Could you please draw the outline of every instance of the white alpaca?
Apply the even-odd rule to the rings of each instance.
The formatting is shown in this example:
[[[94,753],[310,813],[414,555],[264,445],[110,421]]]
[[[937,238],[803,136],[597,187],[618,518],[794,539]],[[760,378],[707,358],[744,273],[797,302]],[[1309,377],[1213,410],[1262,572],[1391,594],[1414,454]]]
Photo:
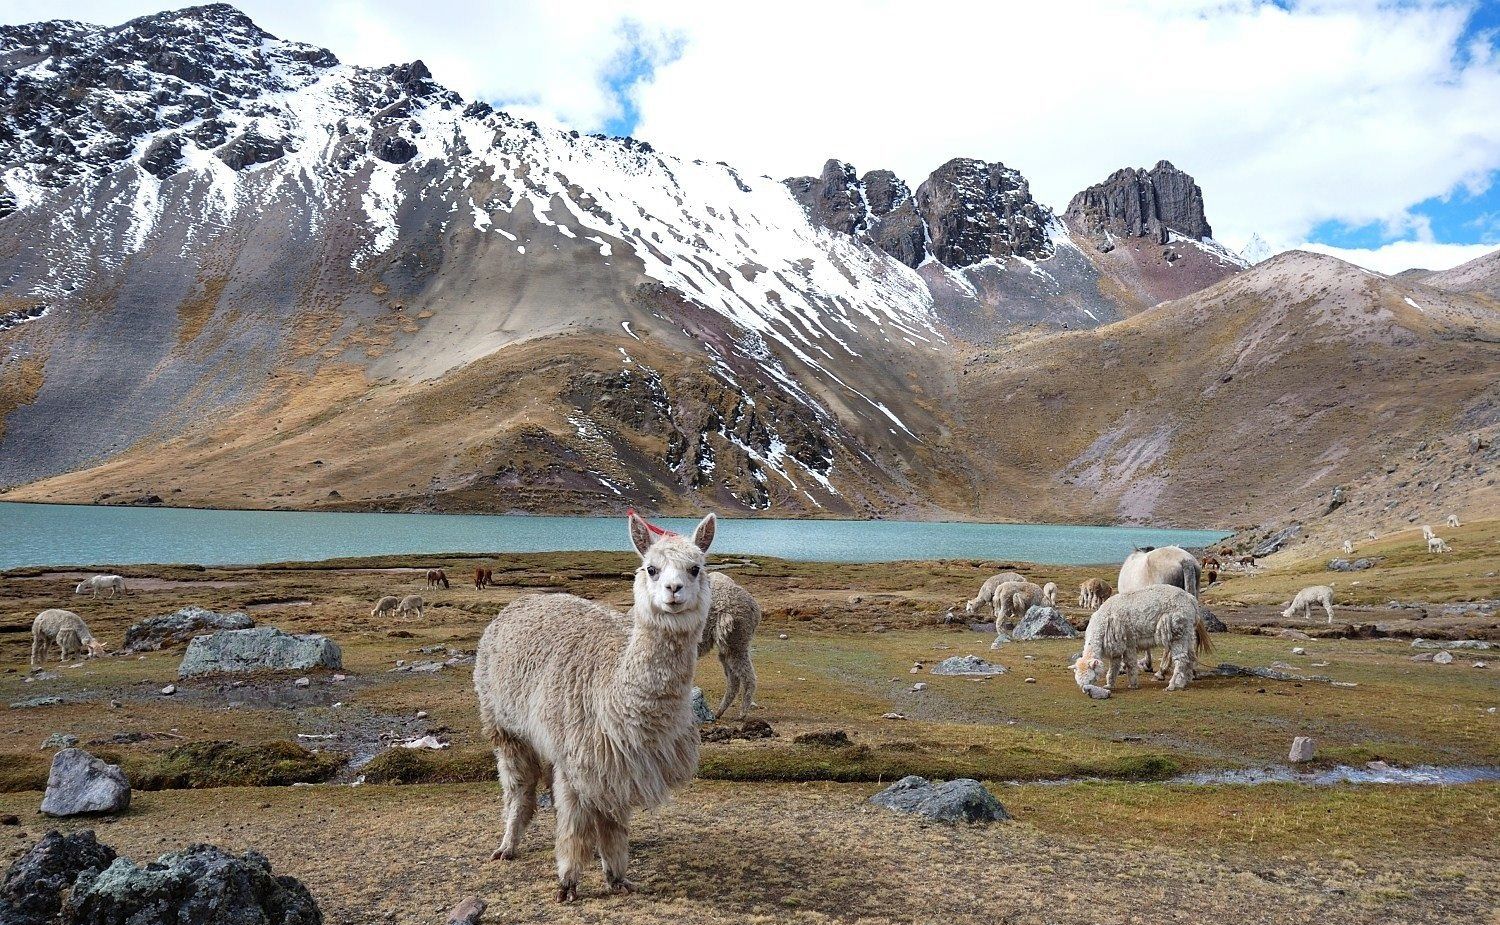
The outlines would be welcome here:
[[[91,593],[96,598],[102,589],[110,590],[110,597],[127,593],[126,585],[122,576],[110,574],[108,575],[96,575],[79,582],[75,588],[75,594]]]
[[[1026,581],[1019,573],[1010,572],[1004,572],[992,576],[985,580],[976,596],[965,603],[965,614],[972,617],[978,612],[979,608],[987,604],[993,608],[998,606],[994,598],[995,592],[1001,584],[1014,581]]]
[[[742,720],[752,705],[757,685],[757,678],[750,657],[750,643],[762,616],[761,608],[750,594],[723,571],[709,574],[711,605],[698,648],[699,658],[716,648],[725,674],[727,686],[724,696],[713,717],[718,720],[739,695],[742,699],[738,715]]]
[[[1347,555],[1351,555],[1354,553],[1355,549],[1353,541],[1345,539],[1342,544],[1343,552]]]
[[[1310,586],[1304,588],[1297,593],[1288,606],[1281,614],[1283,619],[1288,619],[1296,612],[1300,611],[1303,618],[1310,619],[1312,608],[1316,606],[1322,606],[1327,616],[1327,623],[1331,624],[1333,620],[1332,602],[1334,591],[1331,586]]]
[[[1081,689],[1094,685],[1103,671],[1106,687],[1112,686],[1122,665],[1127,669],[1130,689],[1138,688],[1142,656],[1155,644],[1167,649],[1163,667],[1171,666],[1172,676],[1167,686],[1168,691],[1183,690],[1191,680],[1197,653],[1212,650],[1197,597],[1182,589],[1165,585],[1152,585],[1144,588],[1119,594],[1106,600],[1090,619],[1086,630],[1081,657],[1074,663],[1075,679]]]
[[[1461,525],[1459,518],[1456,514],[1451,514],[1446,518],[1446,523],[1449,528],[1459,528]]]
[[[1374,529],[1370,529],[1366,535],[1368,539],[1373,541],[1378,538],[1378,532]]]
[[[373,607],[370,613],[371,618],[378,619],[391,616],[395,613],[400,603],[400,599],[394,596],[388,595],[380,598]]]
[[[1431,540],[1435,535],[1430,525],[1423,525],[1421,529],[1425,540]]]
[[[1003,626],[1022,618],[1030,607],[1044,604],[1046,600],[1044,588],[1028,581],[1010,581],[1001,584],[996,590],[994,596],[995,625],[998,643]]]
[[[414,617],[420,620],[425,614],[425,601],[421,596],[413,594],[403,597],[395,607],[395,615],[399,617]]]
[[[650,526],[632,513],[629,533],[643,564],[636,571],[633,606],[628,615],[568,594],[522,597],[504,608],[485,630],[477,652],[474,677],[484,735],[493,743],[505,799],[505,834],[492,858],[514,859],[535,807],[537,787],[549,770],[556,813],[556,855],[560,901],[573,901],[586,863],[597,853],[612,891],[628,891],[628,827],[632,810],[656,808],[696,773],[700,736],[689,699],[698,649],[712,601],[704,558],[716,531],[713,514],[698,524],[691,540],[674,535],[653,537]]]
[[[1440,537],[1433,535],[1427,539],[1427,547],[1429,552],[1434,553],[1442,553],[1451,551],[1449,545]]]
[[[1057,605],[1057,585],[1052,582],[1047,582],[1042,589],[1042,596],[1045,606],[1051,607],[1055,609]]]
[[[94,638],[82,618],[73,612],[59,609],[49,609],[41,612],[32,623],[32,642],[30,665],[35,666],[45,661],[47,649],[54,644],[58,647],[60,660],[68,661],[81,651],[87,658],[104,654],[103,644]]]
[[[1197,559],[1185,550],[1175,546],[1135,550],[1129,554],[1122,564],[1117,583],[1118,592],[1123,593],[1158,584],[1180,587],[1197,597],[1199,587],[1200,567]]]

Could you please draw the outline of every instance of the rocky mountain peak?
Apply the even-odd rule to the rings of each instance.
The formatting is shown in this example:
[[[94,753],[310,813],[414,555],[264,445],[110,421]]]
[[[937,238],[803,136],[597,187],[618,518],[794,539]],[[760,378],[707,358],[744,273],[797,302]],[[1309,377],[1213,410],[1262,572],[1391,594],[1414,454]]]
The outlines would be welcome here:
[[[1089,187],[1073,196],[1064,215],[1069,225],[1083,233],[1106,240],[1110,237],[1147,237],[1160,244],[1168,243],[1170,231],[1197,240],[1211,238],[1212,230],[1205,217],[1202,192],[1192,177],[1166,160],[1161,160],[1150,170],[1131,168],[1119,169],[1101,183]]]
[[[867,209],[863,187],[853,166],[837,159],[829,159],[819,176],[787,178],[784,182],[815,224],[843,234],[854,234],[867,228]]]
[[[1021,257],[1038,260],[1050,256],[1053,250],[1047,227],[1053,217],[1051,211],[1033,200],[1027,181],[1016,169],[971,158],[954,158],[933,172],[916,192],[916,207],[926,224],[931,240],[930,249],[933,256],[947,267],[965,267],[990,258]]]

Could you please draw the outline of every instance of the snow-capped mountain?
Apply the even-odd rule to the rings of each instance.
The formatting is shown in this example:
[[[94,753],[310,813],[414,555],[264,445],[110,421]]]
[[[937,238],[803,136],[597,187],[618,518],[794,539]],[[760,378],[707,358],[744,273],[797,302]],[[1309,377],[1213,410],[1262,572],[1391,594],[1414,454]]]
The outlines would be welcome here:
[[[1248,265],[1257,264],[1273,256],[1275,252],[1264,238],[1258,233],[1252,233],[1250,238],[1239,252],[1239,257]]]
[[[782,181],[655,151],[647,142],[547,129],[444,89],[420,61],[380,68],[351,67],[323,49],[271,36],[227,4],[150,15],[112,28],[62,21],[0,28],[0,483],[35,498],[255,506],[591,511],[636,504],[658,510],[828,511],[862,515],[993,510],[996,486],[977,480],[967,419],[1003,409],[971,407],[965,376],[1034,337],[1103,326],[1236,275],[1245,263],[1213,242],[1198,185],[1170,163],[1115,173],[1058,212],[1035,200],[1023,175],[999,163],[954,158],[913,188],[892,173],[829,161],[820,175]]]

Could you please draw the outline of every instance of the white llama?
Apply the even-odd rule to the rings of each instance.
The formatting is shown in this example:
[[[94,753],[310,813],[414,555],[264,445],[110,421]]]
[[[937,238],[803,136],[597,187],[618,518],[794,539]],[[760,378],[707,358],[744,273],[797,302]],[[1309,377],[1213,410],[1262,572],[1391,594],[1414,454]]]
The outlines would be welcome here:
[[[94,657],[104,654],[103,644],[94,638],[83,619],[76,613],[60,609],[49,609],[41,612],[35,619],[32,625],[31,665],[36,666],[45,661],[47,649],[54,644],[59,650],[59,658],[64,661],[70,660],[77,654],[81,653],[86,657]]]
[[[630,540],[643,560],[634,581],[634,605],[628,614],[567,594],[522,597],[504,608],[486,629],[479,644],[474,673],[483,733],[493,745],[505,798],[505,833],[492,858],[514,859],[536,806],[536,790],[549,769],[556,816],[556,856],[560,901],[573,901],[585,866],[597,853],[612,892],[628,891],[628,827],[632,810],[656,808],[695,774],[700,739],[690,696],[699,643],[712,601],[704,558],[715,533],[715,517],[709,514],[688,538],[672,535],[654,536],[644,519],[630,515]]]

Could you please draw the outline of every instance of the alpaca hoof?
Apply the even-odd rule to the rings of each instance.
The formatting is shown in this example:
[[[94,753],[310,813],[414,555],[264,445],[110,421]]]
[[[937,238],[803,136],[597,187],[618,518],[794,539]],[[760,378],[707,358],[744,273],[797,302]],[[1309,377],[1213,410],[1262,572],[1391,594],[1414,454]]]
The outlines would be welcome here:
[[[633,881],[623,878],[609,880],[610,892],[614,894],[629,894],[639,892],[639,886]]]
[[[490,857],[490,861],[500,860],[507,861],[516,860],[517,854],[515,849],[502,846],[494,851]]]
[[[564,883],[559,886],[556,900],[560,903],[569,903],[577,901],[577,883]]]

